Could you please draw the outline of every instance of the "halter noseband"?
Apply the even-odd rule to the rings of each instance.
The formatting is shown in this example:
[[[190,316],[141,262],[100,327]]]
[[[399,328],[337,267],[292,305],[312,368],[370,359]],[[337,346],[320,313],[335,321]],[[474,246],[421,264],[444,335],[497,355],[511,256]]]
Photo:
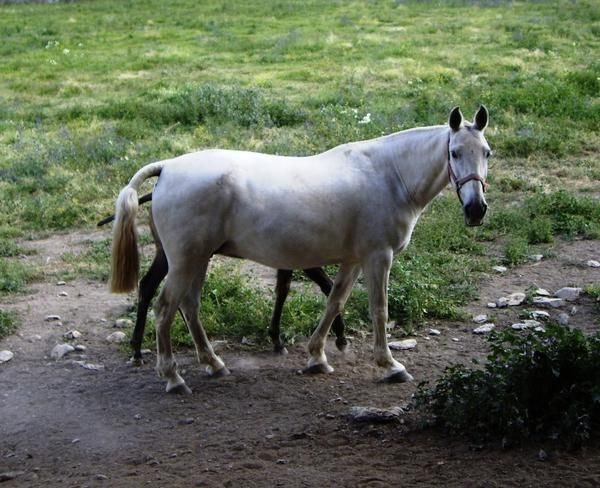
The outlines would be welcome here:
[[[460,202],[463,203],[463,201],[460,192],[461,188],[468,182],[472,180],[478,181],[482,184],[482,188],[484,193],[487,191],[488,185],[483,177],[482,177],[476,173],[472,173],[462,178],[458,179],[455,174],[453,170],[451,165],[450,142],[450,137],[449,135],[447,148],[448,154],[448,175],[450,183],[454,183],[456,192]]]

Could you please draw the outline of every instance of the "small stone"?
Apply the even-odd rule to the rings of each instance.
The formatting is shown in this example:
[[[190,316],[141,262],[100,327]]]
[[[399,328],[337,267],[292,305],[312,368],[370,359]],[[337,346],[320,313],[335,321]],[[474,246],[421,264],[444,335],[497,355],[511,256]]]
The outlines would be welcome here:
[[[52,350],[50,355],[51,357],[52,358],[57,360],[61,358],[67,354],[74,351],[74,347],[69,344],[57,344]]]
[[[103,364],[99,364],[87,363],[84,361],[73,361],[73,364],[75,364],[92,371],[97,371],[104,370],[104,367],[105,368]]]
[[[526,297],[525,293],[517,292],[518,293],[513,293],[507,296],[506,298],[508,301],[508,306],[518,306],[522,304],[526,299]]]
[[[64,281],[58,281],[57,283],[56,281],[56,286],[65,286],[66,284],[66,282]]]
[[[543,296],[550,297],[551,295],[551,293],[547,290],[543,288],[537,288],[534,292],[535,295],[538,296]]]
[[[487,321],[488,317],[486,314],[479,314],[481,315],[474,316],[472,320],[473,320],[474,323],[481,324],[485,323]]]
[[[52,322],[61,321],[61,317],[58,315],[47,315],[44,320],[47,322]]]
[[[539,461],[546,461],[548,458],[548,454],[542,449],[540,449],[538,453],[537,457]]]
[[[533,297],[533,304],[540,306],[556,308],[560,307],[564,305],[564,301],[560,298],[538,297]]]
[[[497,308],[497,304],[494,302],[488,302],[487,305],[487,307],[492,309]]]
[[[3,482],[12,480],[20,476],[25,474],[25,472],[23,471],[7,471],[9,472],[4,472],[0,473],[0,482]]]
[[[578,307],[576,306],[572,306],[570,311],[570,315],[575,315],[578,311]]]
[[[386,423],[398,421],[404,412],[401,407],[393,407],[389,409],[384,409],[372,407],[367,407],[355,406],[350,409],[349,415],[352,420],[358,422],[365,422]]]
[[[4,350],[0,351],[0,364],[3,363],[10,361],[14,357],[14,353],[8,350]]]
[[[501,297],[496,300],[496,304],[497,308],[506,308],[508,305],[508,299],[505,297]]]
[[[529,256],[529,259],[535,262],[539,262],[543,259],[543,255],[541,254],[534,254]]]
[[[558,317],[558,321],[560,325],[565,326],[566,326],[569,324],[570,318],[569,314],[565,313],[566,312],[561,312]]]
[[[129,319],[125,319],[121,318],[122,319],[117,319],[114,324],[115,329],[116,328],[128,328],[133,326],[133,322]]]
[[[108,476],[107,476],[103,474],[97,474],[95,477],[96,480],[101,481],[107,480],[109,479]]]
[[[186,418],[179,421],[179,424],[182,425],[190,425],[194,423],[195,421],[195,419],[190,417],[191,418]]]
[[[415,348],[417,345],[417,341],[414,339],[404,339],[406,340],[398,341],[393,341],[388,344],[390,349],[397,350],[406,350]]]
[[[473,333],[478,334],[483,334],[491,332],[495,327],[495,324],[491,323],[487,323],[480,326],[473,330]]]
[[[572,301],[576,300],[579,296],[582,290],[581,288],[571,287],[564,287],[555,292],[555,297],[560,298],[567,301]]]
[[[88,349],[87,348],[85,345],[77,344],[78,345],[74,345],[75,351],[80,352],[84,352]]]
[[[499,273],[503,273],[507,271],[507,267],[503,266],[493,266],[492,269],[497,272]]]
[[[27,338],[28,342],[34,342],[38,341],[42,339],[42,336],[38,334],[33,334]]]
[[[454,337],[450,339],[454,342],[458,342],[461,340],[458,338]]]
[[[241,344],[244,345],[250,346],[254,345],[253,341],[244,336],[241,340]]]
[[[68,295],[69,294],[65,291],[60,291],[62,292],[58,293],[58,296],[63,297],[67,297]]]
[[[142,415],[140,414],[135,414],[134,417],[135,420],[140,420],[142,419]]]
[[[600,262],[596,260],[588,260],[586,264],[587,264],[587,266],[594,268],[600,268]]]
[[[430,328],[428,333],[433,336],[437,336],[441,335],[441,331],[437,329],[431,328]]]
[[[80,439],[78,438],[76,438],[71,441],[72,444],[76,444],[80,442]]]
[[[550,314],[545,311],[538,310],[530,312],[530,316],[535,320],[543,320],[545,321],[550,319]]]
[[[510,326],[514,330],[522,330],[541,327],[541,323],[535,320],[524,320],[523,322],[515,323]]]
[[[124,342],[126,338],[126,334],[124,332],[118,331],[112,333],[106,337],[106,341],[113,343],[120,343]]]
[[[62,336],[66,338],[71,340],[73,339],[77,339],[82,336],[81,332],[80,332],[76,330],[69,330]]]

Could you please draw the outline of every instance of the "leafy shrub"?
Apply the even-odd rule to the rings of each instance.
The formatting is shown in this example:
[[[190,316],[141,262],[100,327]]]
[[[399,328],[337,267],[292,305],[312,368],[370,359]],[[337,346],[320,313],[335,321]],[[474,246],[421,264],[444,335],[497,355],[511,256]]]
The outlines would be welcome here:
[[[17,325],[16,322],[16,317],[14,313],[6,311],[0,309],[0,338],[4,337],[16,330]]]
[[[580,330],[572,330],[550,323],[545,332],[537,331],[523,336],[509,330],[490,335],[491,352],[483,369],[471,369],[459,364],[446,369],[443,375],[431,389],[427,383],[420,384],[415,399],[417,406],[433,416],[434,425],[452,434],[465,435],[473,439],[489,441],[500,440],[504,443],[512,443],[530,439],[557,439],[571,447],[578,447],[597,434],[600,426],[600,332],[588,338]]]

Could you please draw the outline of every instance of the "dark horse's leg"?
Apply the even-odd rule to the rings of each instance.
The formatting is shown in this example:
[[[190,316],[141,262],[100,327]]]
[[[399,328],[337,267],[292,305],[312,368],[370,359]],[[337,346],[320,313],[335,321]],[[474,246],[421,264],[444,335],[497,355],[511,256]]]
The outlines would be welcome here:
[[[328,297],[333,286],[333,282],[328,276],[322,268],[311,268],[303,270],[306,275],[319,286],[322,292]],[[343,351],[347,345],[347,340],[344,334],[345,325],[341,316],[342,315],[337,315],[332,324],[332,329],[336,336],[336,345],[339,350]]]
[[[155,229],[151,214],[150,215],[150,227],[156,247],[156,253],[149,270],[141,280],[139,286],[137,315],[136,322],[130,343],[133,349],[133,360],[134,364],[141,364],[142,360],[141,347],[143,339],[148,309],[153,298],[160,284],[168,272],[168,266],[167,259]]]
[[[292,270],[283,270],[281,269],[277,271],[276,294],[276,300],[268,332],[274,346],[274,351],[281,354],[285,352],[285,347],[280,335],[280,324],[283,305],[288,295],[293,274]]]
[[[292,278],[292,270],[278,270],[277,274],[276,295],[276,300],[269,329],[268,331],[274,345],[274,352],[281,353],[285,351],[284,345],[280,335],[280,324],[283,305],[288,295]],[[319,286],[323,293],[328,296],[332,289],[333,283],[322,268],[311,268],[303,270],[306,275]],[[344,330],[345,326],[342,318],[338,315],[333,321],[332,328],[336,335],[336,345],[338,349],[343,351],[347,345],[347,341],[344,335]]]

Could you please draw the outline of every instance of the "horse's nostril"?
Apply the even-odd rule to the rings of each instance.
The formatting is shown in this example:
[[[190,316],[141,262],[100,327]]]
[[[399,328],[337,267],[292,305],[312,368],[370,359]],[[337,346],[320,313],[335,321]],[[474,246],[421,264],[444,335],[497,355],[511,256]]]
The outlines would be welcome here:
[[[480,221],[484,217],[487,210],[487,204],[483,201],[477,201],[475,202],[469,202],[465,207],[465,213],[467,217],[471,220]]]

